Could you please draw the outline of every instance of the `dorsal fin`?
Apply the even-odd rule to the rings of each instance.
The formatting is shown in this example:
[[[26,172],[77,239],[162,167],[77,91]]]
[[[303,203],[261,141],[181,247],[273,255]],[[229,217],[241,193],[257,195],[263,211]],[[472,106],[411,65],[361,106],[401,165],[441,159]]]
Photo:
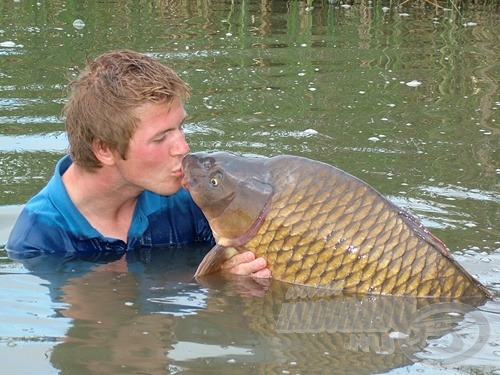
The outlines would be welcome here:
[[[412,215],[406,211],[400,209],[398,213],[403,220],[407,224],[422,238],[427,242],[435,247],[440,253],[449,258],[453,257],[451,253],[445,244],[445,243],[435,236],[418,220]]]

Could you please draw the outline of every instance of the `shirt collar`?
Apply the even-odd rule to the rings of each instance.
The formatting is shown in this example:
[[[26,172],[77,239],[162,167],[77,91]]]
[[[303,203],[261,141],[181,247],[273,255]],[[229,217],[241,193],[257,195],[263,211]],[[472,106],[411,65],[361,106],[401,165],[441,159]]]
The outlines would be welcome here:
[[[62,176],[72,163],[70,156],[66,155],[56,164],[54,176],[52,178],[49,182],[49,199],[64,218],[69,230],[81,239],[88,239],[98,237],[102,237],[100,233],[94,228],[90,224],[84,216],[80,212],[74,204],[70,197],[62,180]]]
[[[68,154],[56,164],[54,176],[49,182],[50,188],[50,192],[49,198],[64,218],[69,230],[82,240],[96,238],[104,238],[101,233],[96,230],[81,213],[72,201],[62,180],[62,176],[73,162]],[[143,202],[146,191],[139,195],[133,216],[131,225],[129,229],[128,238],[141,236],[149,226],[147,215],[144,211]]]

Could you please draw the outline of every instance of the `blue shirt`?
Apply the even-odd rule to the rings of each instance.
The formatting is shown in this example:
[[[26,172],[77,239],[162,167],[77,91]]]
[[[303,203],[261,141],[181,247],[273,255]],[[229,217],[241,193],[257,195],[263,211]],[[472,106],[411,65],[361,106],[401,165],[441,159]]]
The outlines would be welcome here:
[[[184,188],[172,196],[163,196],[147,191],[139,195],[127,237],[127,242],[113,238],[104,237],[89,223],[72,202],[62,181],[62,176],[72,162],[69,156],[65,156],[57,163],[54,175],[45,187],[26,204],[12,230],[6,246],[10,257],[16,259],[25,259],[52,253],[71,253],[76,256],[80,255],[93,257],[104,254],[115,255],[137,247],[153,247],[169,245],[179,245],[197,242],[214,242],[207,220]]]

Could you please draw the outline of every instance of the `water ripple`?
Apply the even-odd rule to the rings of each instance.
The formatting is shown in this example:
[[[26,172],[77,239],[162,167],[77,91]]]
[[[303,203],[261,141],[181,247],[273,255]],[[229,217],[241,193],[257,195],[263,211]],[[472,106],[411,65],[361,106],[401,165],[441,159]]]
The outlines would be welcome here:
[[[0,135],[0,149],[2,152],[17,151],[26,152],[49,151],[53,152],[64,151],[67,149],[68,145],[67,137],[65,132],[61,131],[52,133],[18,136]],[[0,122],[1,124],[1,117]]]

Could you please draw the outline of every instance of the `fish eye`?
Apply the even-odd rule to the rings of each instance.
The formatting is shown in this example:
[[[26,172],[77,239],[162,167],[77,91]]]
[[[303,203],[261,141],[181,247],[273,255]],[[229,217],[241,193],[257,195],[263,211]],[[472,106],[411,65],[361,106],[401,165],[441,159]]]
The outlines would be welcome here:
[[[222,174],[222,173],[218,171],[214,173],[210,176],[210,182],[211,186],[216,187],[217,187],[222,180],[223,175]]]

